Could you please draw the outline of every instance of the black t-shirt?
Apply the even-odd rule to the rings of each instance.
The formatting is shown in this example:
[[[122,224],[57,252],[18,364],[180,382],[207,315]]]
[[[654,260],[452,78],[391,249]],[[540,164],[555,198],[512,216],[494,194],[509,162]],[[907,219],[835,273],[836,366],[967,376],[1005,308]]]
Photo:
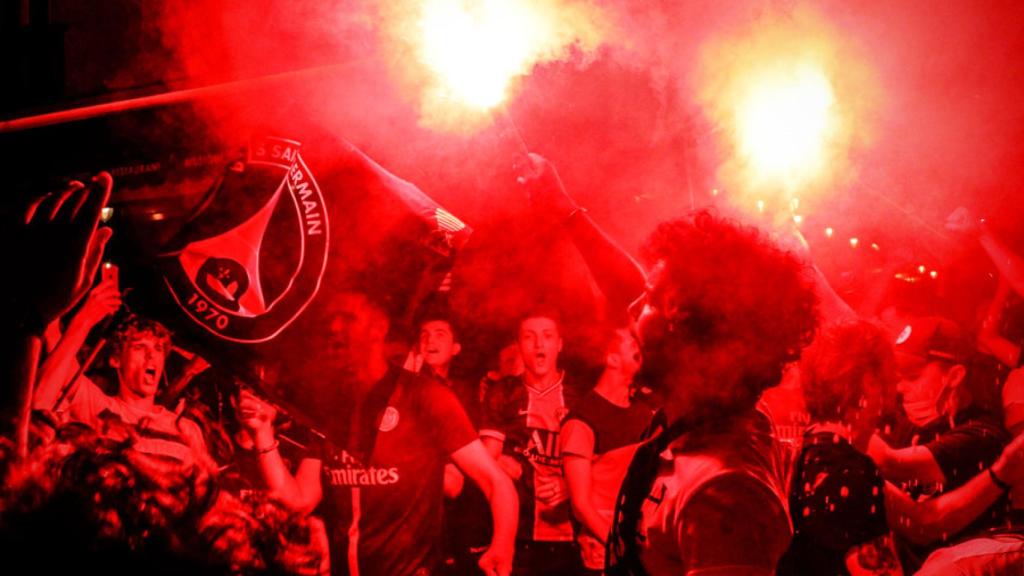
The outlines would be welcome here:
[[[624,446],[638,443],[651,420],[653,413],[644,403],[634,402],[628,407],[617,406],[595,391],[587,392],[567,417],[566,421],[576,419],[587,425],[594,432],[594,455],[600,455]]]
[[[962,414],[957,415],[955,427],[950,428],[947,420],[943,419],[939,425],[923,430],[919,440],[932,454],[947,479],[941,493],[952,490],[962,485],[996,461],[1009,440],[1008,434],[996,420],[980,410],[969,409]]]
[[[978,474],[983,472],[997,460],[1010,438],[997,419],[975,406],[957,413],[952,429],[947,418],[941,418],[928,426],[916,430],[907,446],[922,445],[930,451],[946,479],[944,483],[937,485],[908,484],[901,487],[916,499],[935,497],[958,488]],[[900,553],[905,569],[916,570],[928,555],[937,548],[970,535],[974,535],[1002,524],[1009,510],[1008,498],[1003,496],[964,530],[932,545],[920,546],[900,541]]]
[[[871,459],[857,450],[845,439],[831,432],[806,433],[801,452],[797,460],[789,497],[791,515],[794,527],[794,536],[790,547],[780,562],[778,574],[789,576],[819,575],[830,576],[847,574],[844,558],[850,549],[886,534],[888,530],[884,501],[884,481]]]
[[[458,400],[450,390],[424,377],[393,367],[375,389],[392,387],[382,410],[367,406],[364,411],[378,412],[374,417],[363,419],[374,428],[354,431],[348,446],[327,449],[323,461],[324,514],[330,537],[332,573],[348,574],[350,562],[356,561],[361,575],[399,576],[434,572],[439,559],[443,504],[443,470],[451,454],[475,440],[477,436]]]

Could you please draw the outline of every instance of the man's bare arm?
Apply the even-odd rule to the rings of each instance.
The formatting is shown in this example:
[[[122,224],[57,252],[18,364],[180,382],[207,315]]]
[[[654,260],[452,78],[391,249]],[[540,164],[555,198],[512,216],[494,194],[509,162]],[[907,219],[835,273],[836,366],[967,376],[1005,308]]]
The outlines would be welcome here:
[[[475,440],[451,454],[451,459],[462,472],[477,484],[489,502],[493,521],[493,534],[490,546],[481,558],[479,564],[485,573],[506,576],[511,573],[518,519],[518,497],[512,481],[497,465],[480,440]]]
[[[892,448],[876,434],[871,437],[868,448],[868,454],[879,469],[884,479],[896,483],[916,480],[923,483],[942,483],[946,481],[945,475],[939,466],[930,450],[923,446],[915,446],[899,449]]]

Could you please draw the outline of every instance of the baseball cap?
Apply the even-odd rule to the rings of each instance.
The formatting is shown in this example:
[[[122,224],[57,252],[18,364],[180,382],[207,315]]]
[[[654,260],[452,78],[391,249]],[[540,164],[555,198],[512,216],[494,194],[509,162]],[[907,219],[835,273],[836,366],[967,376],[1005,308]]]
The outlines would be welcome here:
[[[956,323],[946,318],[933,316],[915,319],[905,326],[896,339],[894,349],[898,356],[908,356],[923,360],[940,360],[960,364],[967,362],[970,351],[970,344],[964,333]]]

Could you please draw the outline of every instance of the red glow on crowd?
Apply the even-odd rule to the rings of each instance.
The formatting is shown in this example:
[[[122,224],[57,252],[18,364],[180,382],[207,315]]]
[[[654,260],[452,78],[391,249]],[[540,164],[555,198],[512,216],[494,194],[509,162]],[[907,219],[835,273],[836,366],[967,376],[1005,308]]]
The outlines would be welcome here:
[[[0,243],[12,279],[0,285],[0,332],[10,345],[0,367],[0,566],[64,573],[491,575],[743,572],[798,576],[849,572],[1024,575],[1024,448],[1024,234],[1016,219],[1022,206],[1024,110],[1018,71],[1024,47],[1024,4],[1003,0],[988,4],[824,1],[632,2],[621,0],[122,0],[95,3],[23,0],[0,12],[0,155],[11,167],[0,204]]]

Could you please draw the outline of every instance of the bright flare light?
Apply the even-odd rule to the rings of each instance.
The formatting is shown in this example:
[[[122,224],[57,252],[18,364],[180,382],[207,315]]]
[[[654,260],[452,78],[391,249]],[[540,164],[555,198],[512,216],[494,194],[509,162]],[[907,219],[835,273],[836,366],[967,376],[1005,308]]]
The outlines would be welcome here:
[[[509,84],[514,77],[526,73],[536,57],[536,52],[547,29],[551,24],[522,3],[507,1],[486,1],[471,3],[454,0],[429,0],[424,3],[420,26],[422,33],[422,46],[421,59],[440,81],[435,88],[440,97],[453,100],[470,107],[486,110],[499,104],[505,99]]]
[[[749,211],[759,197],[780,212],[787,204],[795,214],[797,203],[789,203],[799,196],[799,212],[807,217],[815,213],[824,198],[850,190],[857,177],[856,152],[867,148],[882,97],[876,75],[858,46],[846,38],[849,32],[833,24],[809,3],[780,3],[786,6],[768,10],[755,20],[742,20],[717,32],[703,43],[694,81],[696,99],[715,134],[719,161],[716,179],[730,189],[730,196],[741,210]]]
[[[468,130],[467,126],[487,117],[487,112],[505,103],[517,78],[527,75],[537,64],[592,52],[601,42],[604,19],[596,7],[582,3],[557,0],[396,0],[386,4],[385,27],[389,36],[400,45],[401,54],[411,54],[412,58],[401,58],[399,70],[421,94],[421,121],[426,125],[453,130]]]
[[[739,151],[752,164],[753,168],[767,178],[790,182],[803,180],[806,173],[819,171],[825,158],[824,150],[834,122],[830,114],[836,98],[828,78],[819,70],[805,67],[776,75],[766,73],[751,85],[745,98],[738,103],[736,111]]]

